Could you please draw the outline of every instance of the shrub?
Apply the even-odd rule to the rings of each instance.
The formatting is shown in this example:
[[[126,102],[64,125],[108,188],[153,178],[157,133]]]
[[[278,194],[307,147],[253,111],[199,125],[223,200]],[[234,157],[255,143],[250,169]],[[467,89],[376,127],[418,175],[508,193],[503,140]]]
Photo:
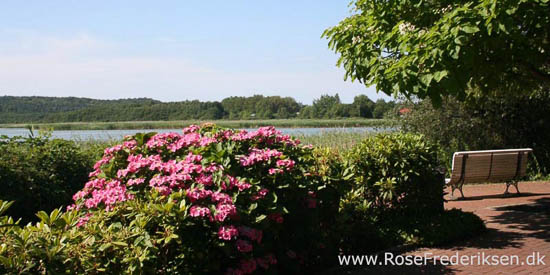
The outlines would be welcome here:
[[[15,201],[13,205],[7,213],[15,218],[22,218],[24,222],[35,220],[35,213],[40,210],[51,211],[60,206],[70,204],[74,193],[80,189],[87,180],[91,165],[91,161],[86,155],[82,153],[74,142],[58,139],[50,139],[44,136],[26,138],[22,137],[9,138],[0,136],[0,199]]]
[[[386,133],[367,138],[353,149],[349,155],[350,161],[353,166],[355,178],[355,186],[349,195],[358,198],[361,202],[366,204],[365,207],[374,211],[403,210],[424,213],[428,211],[441,211],[443,207],[443,181],[437,156],[437,147],[425,140],[424,136],[409,134],[390,134]]]
[[[283,135],[270,126],[252,132],[226,130],[211,126],[185,128],[182,134],[139,134],[125,139],[124,143],[107,149],[83,189],[74,195],[75,202],[66,213],[56,210],[49,215],[43,212],[39,213],[40,223],[22,228],[9,226],[3,231],[1,257],[6,272],[62,272],[83,273],[96,272],[119,273],[123,272],[144,273],[196,274],[225,272],[237,274],[246,274],[254,272],[298,272],[322,262],[319,255],[336,253],[330,243],[325,242],[327,229],[332,225],[337,213],[338,199],[336,189],[327,185],[315,171],[315,158],[311,147],[299,145],[299,141]]]
[[[440,214],[443,210],[443,176],[438,169],[437,148],[429,142],[425,141],[423,136],[398,133],[396,134],[380,134],[368,138],[353,148],[347,156],[349,163],[354,175],[354,181],[350,191],[344,194],[340,204],[339,227],[341,249],[347,253],[373,251],[381,249],[408,241],[403,236],[404,223],[396,222],[400,220],[414,220],[422,216],[432,217]]]

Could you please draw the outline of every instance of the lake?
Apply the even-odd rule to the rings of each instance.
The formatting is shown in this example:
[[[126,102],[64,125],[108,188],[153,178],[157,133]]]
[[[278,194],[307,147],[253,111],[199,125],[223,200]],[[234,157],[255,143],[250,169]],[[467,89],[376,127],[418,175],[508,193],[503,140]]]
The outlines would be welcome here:
[[[139,130],[57,130],[52,132],[52,137],[71,140],[108,140],[113,139],[117,140],[122,138],[127,135],[133,135],[137,133],[150,132],[164,133],[169,132],[181,132],[181,129],[141,129]],[[310,135],[316,135],[331,132],[360,133],[371,132],[377,132],[391,130],[391,128],[369,127],[347,127],[345,128],[276,128],[286,134],[295,136]],[[5,135],[9,137],[18,136],[28,136],[30,132],[28,129],[20,128],[0,128],[0,136]],[[256,130],[257,128],[252,129],[244,129],[250,131]],[[36,130],[34,135],[38,134]]]

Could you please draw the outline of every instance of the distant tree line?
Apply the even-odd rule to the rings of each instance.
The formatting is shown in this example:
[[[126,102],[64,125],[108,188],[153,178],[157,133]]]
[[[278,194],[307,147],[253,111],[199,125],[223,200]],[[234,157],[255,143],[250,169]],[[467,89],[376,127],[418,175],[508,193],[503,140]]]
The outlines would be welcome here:
[[[381,99],[374,102],[365,95],[357,95],[352,104],[345,104],[340,101],[339,95],[323,95],[319,98],[314,100],[312,105],[304,105],[289,97],[255,95],[250,97],[228,97],[219,102],[215,101],[203,102],[198,100],[174,102],[163,102],[146,98],[107,100],[71,97],[26,97],[0,96],[0,123],[28,123],[75,122],[100,121],[104,122],[115,121],[146,121],[199,119],[204,120],[227,119],[277,119],[298,118],[317,119],[356,117],[369,118],[381,118],[395,109],[395,102]]]

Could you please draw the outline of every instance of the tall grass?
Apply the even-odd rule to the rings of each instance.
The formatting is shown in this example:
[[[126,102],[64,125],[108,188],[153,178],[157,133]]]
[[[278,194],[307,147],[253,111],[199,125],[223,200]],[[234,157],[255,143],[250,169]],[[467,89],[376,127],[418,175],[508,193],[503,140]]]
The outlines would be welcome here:
[[[388,119],[371,119],[351,118],[349,119],[284,119],[262,120],[194,120],[172,121],[137,121],[115,122],[69,122],[65,123],[17,124],[0,124],[0,128],[26,128],[64,130],[107,130],[130,129],[179,129],[193,124],[214,123],[222,127],[237,128],[253,128],[272,125],[276,127],[293,128],[333,127],[380,127],[393,125],[393,121]]]
[[[298,135],[294,137],[297,138],[304,144],[311,144],[317,147],[328,147],[338,151],[345,151],[351,149],[356,144],[360,142],[368,136],[376,133],[372,132],[352,132],[328,131],[317,134],[309,135]],[[113,146],[122,142],[123,141],[115,139],[105,140],[76,140],[76,142],[80,148],[94,159],[98,161],[101,157],[105,148]]]
[[[325,132],[320,134],[310,135],[305,135],[295,136],[304,144],[311,144],[317,147],[328,147],[339,151],[343,151],[351,149],[354,145],[360,142],[367,137],[374,134],[373,132],[350,133],[350,132],[336,132]]]

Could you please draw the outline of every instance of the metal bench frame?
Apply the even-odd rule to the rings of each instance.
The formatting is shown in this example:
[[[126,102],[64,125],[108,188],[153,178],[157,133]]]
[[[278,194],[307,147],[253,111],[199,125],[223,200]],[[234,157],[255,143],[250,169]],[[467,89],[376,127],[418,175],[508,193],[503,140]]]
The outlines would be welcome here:
[[[518,181],[523,175],[524,177],[525,167],[521,164],[526,163],[526,159],[524,160],[532,150],[531,148],[525,148],[523,149],[488,150],[478,151],[468,151],[456,152],[453,154],[452,173],[451,178],[446,180],[447,184],[451,185],[451,197],[454,197],[454,191],[458,189],[460,191],[462,198],[465,198],[462,188],[465,182],[467,161],[468,157],[472,155],[490,155],[490,159],[487,178],[484,180],[478,180],[468,181],[468,183],[474,183],[491,182],[491,175],[493,168],[493,160],[495,155],[504,154],[509,155],[515,153],[517,154],[517,160],[515,166],[510,166],[510,169],[515,169],[515,174],[509,178],[499,179],[506,182],[506,189],[504,194],[509,194],[509,187],[514,186],[518,194],[520,193],[518,186]],[[456,173],[455,168],[455,160],[460,156],[462,156],[462,161],[460,169],[460,177],[456,182],[452,182],[453,174]]]

